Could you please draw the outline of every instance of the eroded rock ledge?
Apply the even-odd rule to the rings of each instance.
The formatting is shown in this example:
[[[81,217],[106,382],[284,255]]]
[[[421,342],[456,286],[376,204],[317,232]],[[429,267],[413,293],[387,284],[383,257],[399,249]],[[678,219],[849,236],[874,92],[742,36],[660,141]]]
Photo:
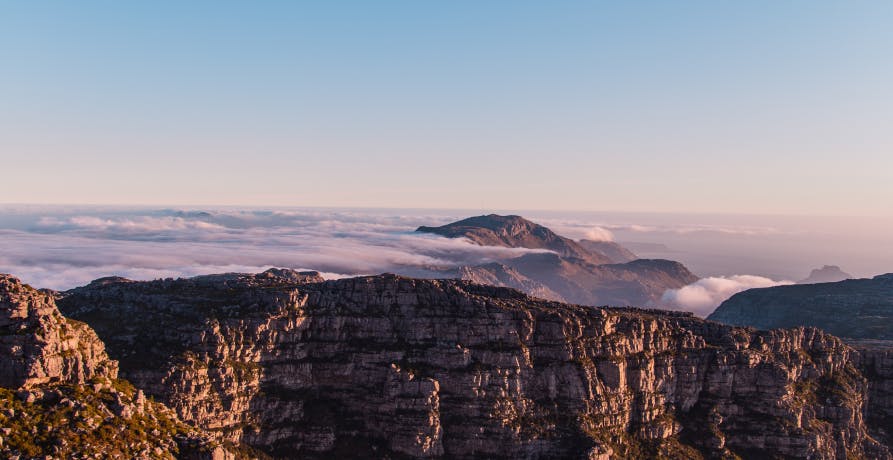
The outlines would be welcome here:
[[[144,393],[118,377],[118,363],[107,356],[102,342],[88,325],[63,317],[49,294],[31,288],[12,276],[0,274],[0,428],[0,459],[67,458],[76,459],[127,458],[232,460],[233,454],[222,447],[219,441],[178,419],[174,412],[162,404],[147,399]]]
[[[314,275],[264,274],[141,282],[108,280],[64,293],[58,303],[65,314],[93,326],[120,365],[122,375],[172,408],[180,418],[233,443],[251,446],[273,457],[313,457],[586,458],[698,457],[890,458],[882,415],[890,413],[890,399],[869,401],[889,394],[889,358],[864,357],[834,337],[812,328],[766,331],[726,326],[685,315],[630,309],[601,309],[537,300],[510,289],[481,286],[460,281],[417,280],[388,275],[323,282]]]

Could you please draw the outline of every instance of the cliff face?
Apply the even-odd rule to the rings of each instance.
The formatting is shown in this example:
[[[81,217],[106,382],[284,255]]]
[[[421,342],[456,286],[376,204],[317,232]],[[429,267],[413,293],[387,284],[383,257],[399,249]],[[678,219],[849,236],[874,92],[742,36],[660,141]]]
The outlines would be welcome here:
[[[748,290],[734,295],[720,305],[707,319],[734,325],[758,327],[764,329],[784,327],[809,326],[818,327],[837,336],[855,339],[893,340],[893,273],[868,279],[847,280],[833,283],[781,286]]]
[[[107,356],[103,344],[89,326],[62,316],[50,295],[31,288],[12,276],[0,274],[0,428],[0,458],[167,458],[222,459],[231,458],[228,453],[195,429],[179,420],[174,413],[161,404],[147,400],[143,393],[117,377],[118,363]]]
[[[881,442],[888,446],[893,446],[893,342],[885,343],[864,343],[856,344],[859,351],[859,366],[863,371],[863,375],[867,376],[869,380],[866,409],[866,419],[872,428],[872,435]]]
[[[875,412],[865,419],[867,398],[890,393],[872,393],[859,366],[866,359],[833,337],[814,329],[757,331],[720,325],[686,315],[631,309],[596,309],[533,299],[513,290],[454,281],[418,280],[386,275],[316,283],[312,276],[291,281],[270,275],[265,283],[252,276],[134,283],[121,280],[94,284],[65,293],[59,304],[66,315],[88,322],[106,342],[112,357],[120,360],[123,375],[173,408],[181,418],[227,439],[281,457],[315,457],[584,458],[639,458],[663,455],[673,458],[783,456],[798,458],[890,458],[889,450],[870,436],[880,430]]]
[[[7,275],[0,275],[0,338],[0,386],[8,388],[30,387],[51,382],[66,382],[81,384],[94,377],[117,378],[117,363],[108,359],[105,353],[103,344],[92,330],[82,323],[64,318],[57,309],[50,296],[22,284],[17,279]]]

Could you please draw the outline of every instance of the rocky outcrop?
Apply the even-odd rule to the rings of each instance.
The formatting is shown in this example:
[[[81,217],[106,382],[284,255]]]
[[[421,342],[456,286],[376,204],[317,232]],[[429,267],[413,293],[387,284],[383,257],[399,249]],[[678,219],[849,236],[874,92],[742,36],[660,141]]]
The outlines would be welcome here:
[[[395,457],[430,458],[734,458],[890,458],[889,448],[873,439],[881,414],[866,410],[866,401],[888,394],[869,386],[887,377],[866,374],[856,365],[868,360],[834,337],[812,328],[764,331],[726,326],[684,314],[649,310],[592,308],[535,299],[514,290],[451,280],[419,280],[387,275],[322,282],[260,281],[249,275],[220,280],[164,280],[138,283],[123,281],[91,285],[61,294],[62,311],[93,326],[121,365],[122,375],[172,407],[180,417],[224,439],[280,458]]]
[[[173,412],[162,404],[147,400],[143,392],[117,377],[118,363],[107,356],[103,344],[88,325],[62,316],[50,294],[33,289],[12,276],[0,274],[0,427],[0,458],[183,458],[224,460],[234,458],[228,451],[196,429],[180,421]],[[95,285],[117,284],[120,280],[104,279]]]
[[[0,376],[0,386],[8,388],[26,388],[47,383],[60,382],[82,384],[95,377],[117,378],[117,363],[108,359],[103,344],[92,330],[85,324],[65,318],[59,312],[50,296],[21,283],[18,279],[8,275],[0,275]]]
[[[767,288],[752,289],[736,294],[724,302],[710,315],[708,319],[734,325],[749,326],[765,329],[804,326],[818,327],[839,337],[859,339],[893,340],[893,275],[881,275],[871,279],[846,280],[834,283],[780,286]]]

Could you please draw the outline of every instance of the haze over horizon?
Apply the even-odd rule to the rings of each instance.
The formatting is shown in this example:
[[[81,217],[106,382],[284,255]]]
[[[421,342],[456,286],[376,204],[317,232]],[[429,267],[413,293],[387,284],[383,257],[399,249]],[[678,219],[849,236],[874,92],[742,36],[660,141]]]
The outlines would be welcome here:
[[[472,211],[291,208],[156,208],[85,206],[0,206],[0,272],[13,273],[41,288],[68,289],[105,276],[122,276],[134,279],[189,276],[226,272],[259,272],[271,267],[317,270],[332,278],[388,272],[443,277],[431,269],[480,264],[517,257],[537,250],[478,246],[464,240],[452,240],[413,232],[420,225],[442,225],[477,213]],[[681,291],[665,293],[666,304],[705,315],[731,295],[746,288],[769,286],[804,279],[811,269],[834,263],[856,277],[868,277],[891,271],[893,220],[786,217],[767,218],[641,213],[523,212],[528,218],[572,239],[614,240],[631,248],[639,257],[678,260],[703,279]]]
[[[648,212],[891,216],[893,120],[892,4],[877,2],[831,3],[796,1],[779,4],[695,2],[685,9],[673,4],[639,6],[602,2],[446,2],[375,2],[267,4],[265,8],[229,2],[153,2],[149,4],[94,2],[43,4],[15,2],[0,6],[0,54],[5,64],[0,81],[0,150],[5,174],[0,186],[1,203],[56,203],[283,206],[584,210]]]

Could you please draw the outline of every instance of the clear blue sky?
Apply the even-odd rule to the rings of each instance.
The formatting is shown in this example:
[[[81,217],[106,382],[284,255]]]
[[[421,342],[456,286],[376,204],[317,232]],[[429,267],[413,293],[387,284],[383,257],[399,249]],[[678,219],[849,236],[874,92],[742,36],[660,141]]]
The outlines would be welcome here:
[[[745,2],[417,1],[300,2],[162,1],[140,2],[3,2],[0,6],[0,202],[52,203],[201,204],[485,208],[890,215],[893,205],[893,2],[749,1]]]

